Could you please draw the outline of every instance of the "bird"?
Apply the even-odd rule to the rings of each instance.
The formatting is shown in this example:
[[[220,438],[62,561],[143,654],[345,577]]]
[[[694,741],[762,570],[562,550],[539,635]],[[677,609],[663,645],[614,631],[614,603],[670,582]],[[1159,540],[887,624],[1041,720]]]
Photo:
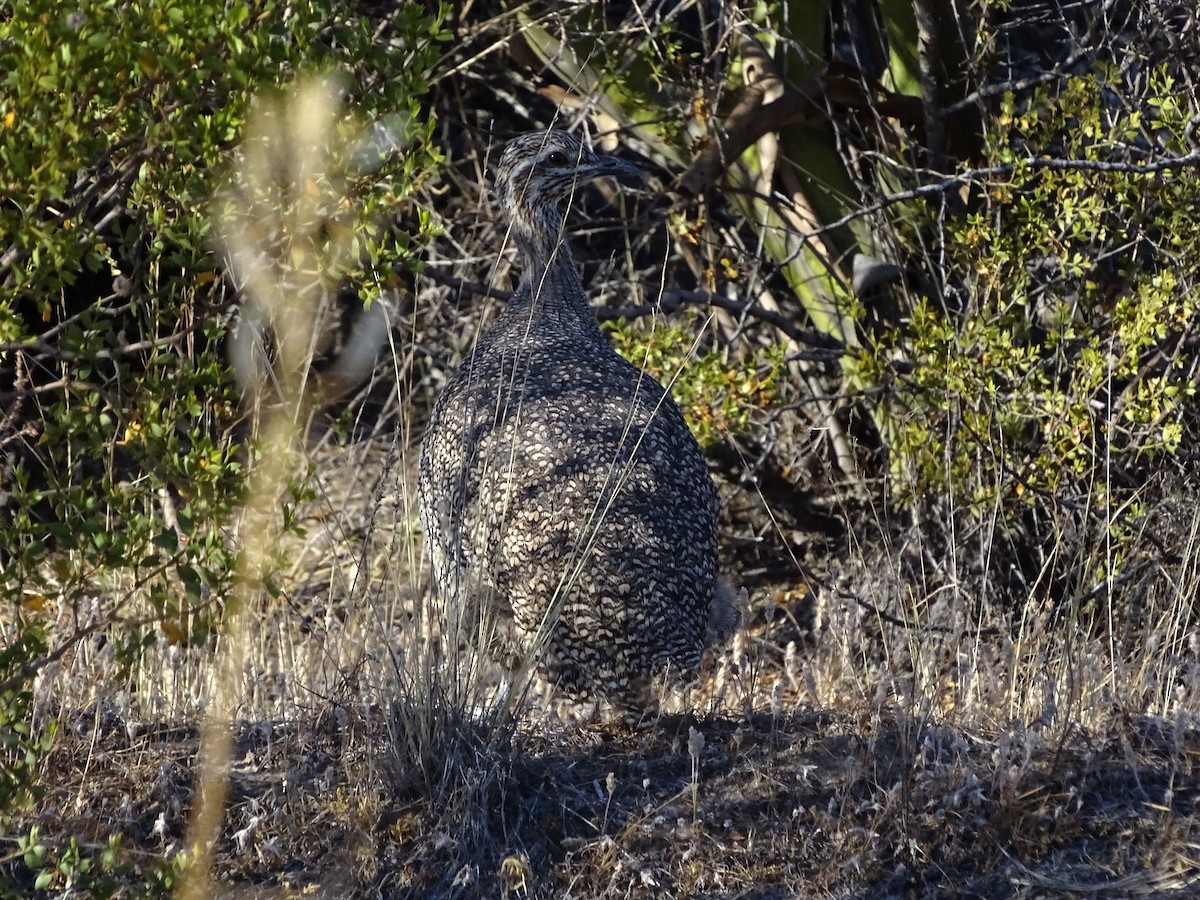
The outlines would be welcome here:
[[[676,403],[658,381],[616,353],[598,326],[564,232],[564,209],[587,182],[609,177],[641,182],[641,170],[618,157],[597,153],[568,131],[551,130],[520,135],[506,145],[496,166],[496,194],[518,252],[520,282],[497,319],[446,383],[432,410],[420,451],[418,496],[436,589],[451,608],[485,614],[493,621],[509,669],[536,654],[536,673],[571,703],[594,709],[598,703],[628,719],[643,714],[654,702],[655,685],[693,678],[707,647],[730,635],[738,615],[717,573],[719,497],[701,450]]]

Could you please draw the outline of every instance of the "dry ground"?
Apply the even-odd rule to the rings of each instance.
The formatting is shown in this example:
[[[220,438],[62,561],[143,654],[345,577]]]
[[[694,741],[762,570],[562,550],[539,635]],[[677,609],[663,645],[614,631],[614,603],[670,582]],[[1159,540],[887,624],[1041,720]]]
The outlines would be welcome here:
[[[830,634],[796,642],[805,604],[777,591],[752,606],[747,627],[721,662],[699,712],[626,727],[568,725],[528,703],[515,723],[496,715],[460,714],[447,698],[408,696],[397,679],[392,700],[367,700],[368,691],[344,689],[330,701],[298,689],[290,702],[273,701],[280,717],[237,723],[227,811],[212,871],[226,897],[869,897],[1187,897],[1200,890],[1200,730],[1195,716],[1180,709],[1171,717],[1131,714],[1118,703],[1072,711],[1069,690],[1007,689],[984,706],[983,689],[958,675],[922,686],[917,643],[908,672],[874,665]],[[144,717],[140,696],[100,686],[87,710],[60,709],[59,732],[45,766],[45,794],[11,826],[11,835],[36,827],[57,860],[73,838],[96,859],[115,833],[121,848],[106,879],[88,881],[96,895],[162,895],[173,883],[194,797],[199,737],[196,713],[168,724]],[[29,892],[34,874],[10,849],[0,871],[12,896]],[[60,671],[58,684],[81,696],[78,659]],[[1021,713],[1017,699],[1028,694],[1043,705],[1039,717]],[[81,896],[64,875],[45,896]]]
[[[524,886],[537,897],[908,897],[1193,896],[1199,875],[1196,770],[1200,736],[1194,726],[1146,720],[1122,723],[1103,733],[1075,728],[1021,729],[995,738],[899,717],[828,712],[672,721],[641,731],[521,729],[507,748],[465,747],[448,797],[433,798],[389,764],[388,730],[378,718],[285,725],[253,724],[239,729],[230,804],[215,871],[228,896],[503,896],[519,884],[508,857],[527,859]],[[132,896],[144,892],[148,862],[180,848],[193,789],[196,729],[128,725],[113,717],[84,715],[67,725],[49,763],[47,794],[21,825],[37,822],[47,839],[97,847],[119,832],[128,861],[116,879]],[[15,859],[4,865],[15,887],[23,882]]]

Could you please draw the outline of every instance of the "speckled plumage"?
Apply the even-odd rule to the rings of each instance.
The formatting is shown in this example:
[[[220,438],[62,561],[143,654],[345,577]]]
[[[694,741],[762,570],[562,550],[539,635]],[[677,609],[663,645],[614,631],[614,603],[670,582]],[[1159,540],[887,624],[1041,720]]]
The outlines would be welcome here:
[[[710,618],[729,617],[728,602],[716,582],[718,498],[704,459],[679,410],[659,383],[616,354],[597,326],[563,232],[562,208],[585,182],[604,176],[639,176],[633,165],[593,153],[567,132],[525,134],[509,143],[498,162],[497,192],[519,250],[523,277],[502,314],[447,384],[434,409],[421,450],[419,490],[423,521],[439,590],[452,605],[485,602],[518,654],[526,653],[552,623],[539,671],[574,700],[604,699],[626,709],[640,705],[649,681],[664,671],[691,674],[700,662]]]

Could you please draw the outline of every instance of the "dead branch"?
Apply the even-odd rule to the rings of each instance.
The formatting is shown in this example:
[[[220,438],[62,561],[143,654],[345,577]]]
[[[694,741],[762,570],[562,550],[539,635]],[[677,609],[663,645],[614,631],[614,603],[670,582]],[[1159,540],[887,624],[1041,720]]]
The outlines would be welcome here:
[[[600,308],[595,310],[596,318],[602,322],[621,318],[636,319],[647,315],[672,313],[686,305],[718,307],[760,321],[775,328],[792,339],[810,346],[830,351],[835,355],[845,350],[845,344],[830,336],[814,330],[801,328],[785,316],[744,301],[705,291],[676,290],[666,293],[656,302],[624,307]],[[511,292],[443,273],[428,267],[423,273],[437,283],[471,294],[506,301],[512,297]]]

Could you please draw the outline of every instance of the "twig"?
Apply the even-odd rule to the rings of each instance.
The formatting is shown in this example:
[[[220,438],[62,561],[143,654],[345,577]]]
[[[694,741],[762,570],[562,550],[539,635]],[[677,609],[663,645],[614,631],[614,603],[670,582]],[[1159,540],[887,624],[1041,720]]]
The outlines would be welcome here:
[[[923,121],[924,107],[921,100],[888,91],[858,70],[833,65],[823,72],[813,74],[800,87],[783,81],[774,75],[748,83],[735,107],[721,126],[722,137],[705,147],[679,181],[679,190],[693,197],[713,186],[730,164],[764,135],[807,120],[816,112],[824,114],[830,104],[858,110],[866,109],[904,121]],[[752,38],[742,37],[739,49],[745,61],[770,60],[765,50]],[[777,95],[768,103],[767,95]]]
[[[845,345],[833,337],[815,330],[801,328],[784,316],[753,304],[706,291],[679,290],[665,293],[659,301],[635,306],[594,309],[595,317],[602,322],[622,318],[632,319],[654,314],[670,314],[685,305],[706,305],[720,308],[756,319],[770,325],[796,341],[818,348],[841,352],[845,350]],[[435,282],[472,294],[507,301],[513,293],[443,273],[432,268],[426,268],[423,273]]]
[[[823,73],[813,75],[801,87],[783,82],[781,95],[768,103],[764,100],[773,87],[777,93],[780,87],[777,77],[748,84],[735,107],[721,126],[723,137],[706,145],[677,184],[684,195],[695,196],[715,184],[727,167],[762,136],[789,125],[807,121],[815,110],[824,113],[830,103],[852,109],[869,109],[902,121],[930,123],[922,100],[889,92],[859,71],[845,71],[833,65]],[[898,202],[946,192],[973,180],[1011,176],[1020,166],[1035,170],[1107,172],[1150,174],[1187,167],[1200,161],[1200,149],[1186,154],[1144,163],[1107,162],[1098,160],[1028,158],[1012,164],[969,170],[915,189],[892,194],[822,227],[816,233],[832,230]],[[755,40],[742,38],[741,54],[751,62],[762,52]],[[979,97],[979,92],[941,110],[938,118],[957,111]]]
[[[1032,170],[1110,172],[1133,174],[1156,174],[1200,165],[1200,149],[1194,149],[1186,154],[1142,163],[1127,163],[1092,160],[1029,157],[1014,163],[966,170],[925,185],[887,195],[814,230],[810,235],[837,229],[857,219],[874,214],[897,203],[934,196],[954,190],[962,185],[994,178],[1007,178],[1021,168]]]
[[[431,266],[427,266],[420,273],[439,284],[453,288],[459,291],[479,296],[502,300],[507,302],[512,296],[512,292],[447,274]]]
[[[815,330],[801,328],[785,316],[750,303],[710,292],[689,290],[677,290],[666,293],[658,302],[626,307],[597,309],[596,314],[598,319],[637,318],[648,314],[673,312],[685,305],[708,305],[751,317],[774,327],[792,339],[811,346],[829,350],[842,351],[846,349],[844,343],[829,335]]]
[[[1002,632],[996,627],[990,626],[973,629],[959,630],[946,626],[929,623],[916,623],[887,612],[856,594],[839,591],[835,591],[836,596],[851,600],[884,622],[914,633],[931,633],[955,635],[961,638],[979,635],[988,636],[999,636]]]

